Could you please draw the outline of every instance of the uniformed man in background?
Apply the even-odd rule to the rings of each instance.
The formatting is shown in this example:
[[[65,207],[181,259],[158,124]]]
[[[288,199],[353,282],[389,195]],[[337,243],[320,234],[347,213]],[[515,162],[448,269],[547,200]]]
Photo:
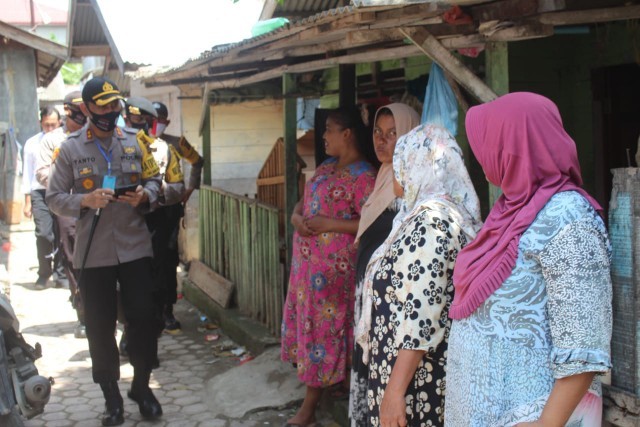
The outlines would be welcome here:
[[[189,143],[184,136],[177,137],[163,132],[170,123],[168,110],[165,104],[158,102],[153,103],[157,113],[157,117],[151,129],[151,136],[157,138],[151,146],[155,149],[154,154],[166,181],[173,181],[182,180],[182,172],[178,169],[180,158],[184,158],[191,166],[191,170],[186,190],[181,201],[185,206],[194,189],[200,189],[202,169],[205,161]],[[164,315],[165,331],[176,334],[181,328],[180,322],[176,320],[172,309],[177,300],[177,267],[179,263],[178,242],[179,224],[181,218],[184,214],[184,206],[179,203],[166,202],[164,210],[169,230],[166,257],[166,261],[163,265],[164,271],[163,275],[166,279],[166,291],[164,295]]]
[[[86,124],[86,117],[82,112],[79,106],[82,102],[81,91],[73,91],[66,95],[63,101],[63,105],[65,116],[63,126],[45,135],[40,142],[40,149],[36,161],[36,179],[43,187],[47,187],[51,163],[59,152],[60,146],[70,133],[76,132]],[[73,251],[75,239],[75,218],[63,216],[55,216],[58,225],[59,239],[58,246],[60,251],[61,259],[68,281],[71,295],[70,301],[77,314],[78,322],[74,331],[74,337],[79,338],[86,338],[86,331],[84,323],[84,314],[82,302],[73,266]]]
[[[100,384],[106,403],[102,421],[105,426],[121,425],[124,421],[123,401],[118,388],[120,362],[114,333],[117,315],[116,285],[120,283],[120,293],[130,335],[129,352],[130,361],[134,369],[134,378],[128,396],[136,402],[143,417],[153,419],[162,415],[162,408],[149,387],[151,369],[157,355],[157,342],[154,320],[151,237],[143,217],[156,202],[160,189],[160,183],[157,165],[144,146],[138,144],[134,130],[121,129],[115,126],[122,109],[121,94],[114,82],[98,76],[88,81],[82,91],[82,110],[90,122],[80,130],[70,135],[62,146],[51,168],[46,198],[53,211],[60,215],[77,217],[77,237],[74,255],[74,268],[83,269],[79,274],[82,298],[85,305],[86,330],[92,362],[93,381]],[[92,246],[90,239],[93,226],[95,230]],[[86,252],[86,264],[82,261]]]

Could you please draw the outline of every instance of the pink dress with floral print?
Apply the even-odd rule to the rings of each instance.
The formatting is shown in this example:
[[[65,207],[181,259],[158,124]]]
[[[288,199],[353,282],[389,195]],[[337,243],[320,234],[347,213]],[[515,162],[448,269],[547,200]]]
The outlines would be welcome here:
[[[299,379],[307,385],[314,387],[326,387],[344,380],[353,343],[353,313],[355,294],[355,260],[354,235],[341,233],[324,233],[317,236],[303,237],[296,232],[293,238],[292,261],[288,292],[282,321],[282,360],[296,364]],[[373,189],[375,181],[375,169],[368,162],[360,161],[336,171],[336,158],[330,158],[318,167],[314,176],[306,185],[303,203],[303,216],[308,217],[319,215],[340,219],[358,219],[362,206]]]

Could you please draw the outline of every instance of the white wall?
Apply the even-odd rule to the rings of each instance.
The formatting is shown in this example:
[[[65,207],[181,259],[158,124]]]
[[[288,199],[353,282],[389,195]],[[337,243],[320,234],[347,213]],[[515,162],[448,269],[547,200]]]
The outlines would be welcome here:
[[[278,138],[283,136],[283,109],[281,100],[264,100],[222,105],[211,106],[211,153],[212,185],[233,193],[253,197],[257,192],[256,179],[273,146]]]

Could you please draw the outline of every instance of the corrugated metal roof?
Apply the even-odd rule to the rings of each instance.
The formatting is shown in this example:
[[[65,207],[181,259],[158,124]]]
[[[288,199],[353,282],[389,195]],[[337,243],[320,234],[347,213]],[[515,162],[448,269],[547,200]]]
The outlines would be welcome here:
[[[105,51],[108,47],[112,59],[116,62],[122,74],[124,71],[124,63],[114,42],[103,18],[96,0],[72,0],[72,10],[71,37],[70,52],[72,56],[105,56]],[[93,48],[82,50],[82,55],[74,55],[73,48],[84,48],[82,47]]]
[[[108,45],[107,39],[89,0],[77,0],[73,29],[72,42],[74,46],[97,45]]]
[[[38,35],[14,26],[0,20],[0,34],[6,39],[35,50],[38,86],[46,87],[52,80],[58,72],[66,59],[66,48],[52,41],[43,38]]]
[[[1,20],[16,26],[20,25],[31,25],[31,6],[29,0],[2,0],[2,9],[0,15]],[[47,4],[42,4],[37,1],[33,1],[33,20],[35,25],[57,25],[66,26],[68,15],[67,11]]]
[[[273,17],[302,17],[331,9],[350,5],[350,0],[289,0],[280,3],[276,6]]]

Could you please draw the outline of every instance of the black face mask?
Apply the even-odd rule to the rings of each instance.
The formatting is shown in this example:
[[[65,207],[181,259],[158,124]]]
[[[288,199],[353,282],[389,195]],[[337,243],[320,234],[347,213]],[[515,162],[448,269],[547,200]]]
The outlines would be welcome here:
[[[71,108],[68,110],[72,113],[69,115],[67,115],[67,118],[70,119],[77,124],[81,126],[83,126],[86,122],[87,118],[86,117],[82,112],[82,111]]]
[[[114,111],[104,114],[98,114],[91,112],[90,113],[91,122],[100,130],[106,132],[110,132],[115,129],[117,120],[120,115],[120,111]]]
[[[131,122],[130,124],[132,128],[139,129],[137,130],[142,130],[146,133],[145,134],[149,135],[149,125],[147,122],[141,123],[133,123]]]

